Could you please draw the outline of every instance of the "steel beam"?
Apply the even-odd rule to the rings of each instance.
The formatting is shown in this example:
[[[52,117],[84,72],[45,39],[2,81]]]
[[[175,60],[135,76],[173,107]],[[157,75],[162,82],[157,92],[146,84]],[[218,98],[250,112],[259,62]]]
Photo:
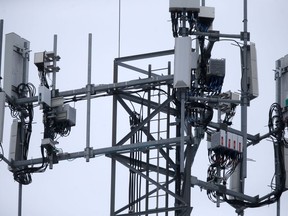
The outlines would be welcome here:
[[[99,156],[109,154],[119,154],[145,150],[150,149],[156,149],[166,147],[170,147],[174,146],[179,145],[180,141],[180,140],[180,137],[165,139],[158,140],[138,143],[134,143],[133,145],[124,145],[108,147],[96,149],[93,149],[92,152],[93,157],[95,156]],[[79,151],[81,152],[65,153],[57,154],[57,157],[58,161],[67,160],[86,157],[85,156],[85,151]],[[42,158],[38,158],[36,159],[32,159],[19,161],[15,161],[11,162],[11,166],[16,168],[18,167],[31,165],[42,164],[43,160]],[[186,136],[185,139],[186,141],[190,140],[190,137]],[[48,159],[46,157],[45,162],[48,162]]]
[[[148,177],[140,171],[138,170],[126,163],[126,161],[121,159],[121,158],[116,155],[114,155],[113,158],[114,158],[123,165],[130,169],[132,171],[136,173],[142,177],[150,182],[158,188],[162,190],[172,196],[177,200],[183,204],[181,205],[187,206],[187,204],[184,199],[180,196],[176,194],[171,191],[166,189],[165,187],[149,177]]]
[[[150,108],[154,109],[158,107],[159,105],[158,103],[151,101],[148,100],[143,98],[138,97],[134,95],[128,94],[122,94],[120,93],[121,98],[137,103],[141,105],[149,106],[148,105],[150,102]],[[176,116],[177,114],[177,110],[173,108],[170,107],[169,110],[171,111],[169,111],[171,115]],[[162,109],[161,112],[166,113],[168,112],[168,107],[167,109],[166,107]]]
[[[115,60],[116,63],[123,62],[138,60],[150,58],[165,56],[169,55],[173,55],[174,53],[174,49],[170,50],[168,50],[155,52],[142,54],[130,56],[123,57],[117,58]]]
[[[123,138],[116,144],[117,146],[122,145],[134,134],[142,128],[146,124],[161,110],[165,107],[174,99],[173,97],[169,97],[168,99],[161,104],[148,116],[134,128]]]
[[[150,87],[164,85],[171,84],[173,81],[173,75],[168,75],[164,76],[160,76],[149,78],[143,79],[139,79],[109,84],[98,85],[96,86],[92,84],[91,89],[91,95],[96,95],[100,93],[107,93],[107,95],[111,95],[116,94],[113,92],[116,92],[120,90],[128,90],[132,88],[139,88],[143,89],[144,86]],[[61,92],[56,96],[58,97],[69,97],[82,95],[86,96],[87,92],[87,87],[83,87],[83,88],[72,90],[65,91]],[[38,96],[34,96],[34,97],[16,99],[15,102],[17,104],[33,103],[38,102]]]
[[[155,214],[165,212],[167,212],[181,210],[189,208],[185,206],[179,206],[179,207],[163,208],[151,209],[146,211],[140,212],[130,213],[124,214],[120,214],[116,216],[135,216],[144,215]]]
[[[222,185],[218,185],[213,183],[205,182],[200,180],[199,181],[197,177],[191,176],[191,186],[193,187],[196,185],[206,190],[210,190],[225,194],[229,196],[232,196],[238,199],[243,201],[247,201],[253,203],[257,203],[259,200],[259,196],[252,197],[241,193],[236,192],[232,190],[227,189],[226,187]]]
[[[135,117],[135,114],[128,106],[119,95],[117,95],[117,99],[119,102],[128,113],[131,116]],[[162,156],[166,159],[169,164],[174,170],[176,169],[176,165],[175,164],[172,160],[161,147],[159,150]],[[153,141],[155,141],[155,138],[151,135],[152,134],[148,132],[147,127],[141,129],[145,134],[147,136],[148,140]]]
[[[121,208],[115,212],[116,215],[120,213],[131,206],[138,202],[139,202],[144,199],[147,197],[145,196],[149,196],[151,195],[160,189],[156,188],[150,191],[146,194],[142,196],[138,199],[127,205]],[[165,185],[167,188],[167,184],[168,185],[174,181],[176,179],[172,178],[174,179],[170,179],[167,183],[166,181],[163,185],[162,183],[163,187]],[[147,212],[147,211],[148,210],[144,211]]]
[[[127,64],[126,64],[122,62],[118,62],[118,66],[120,66],[134,71],[147,75],[149,74],[149,71],[144,70],[140,68]],[[154,77],[160,76],[160,75],[153,73],[150,74]]]

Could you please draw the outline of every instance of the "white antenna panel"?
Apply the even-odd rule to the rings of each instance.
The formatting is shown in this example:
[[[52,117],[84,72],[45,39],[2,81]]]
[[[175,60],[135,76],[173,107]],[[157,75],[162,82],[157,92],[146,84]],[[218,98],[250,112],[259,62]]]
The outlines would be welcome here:
[[[5,49],[4,72],[4,90],[9,97],[17,97],[16,90],[19,84],[28,82],[28,67],[30,42],[22,38],[18,35],[14,33],[6,34],[5,45]]]
[[[5,92],[0,92],[0,145],[3,141],[3,134],[4,124],[5,108],[5,102],[6,96]]]

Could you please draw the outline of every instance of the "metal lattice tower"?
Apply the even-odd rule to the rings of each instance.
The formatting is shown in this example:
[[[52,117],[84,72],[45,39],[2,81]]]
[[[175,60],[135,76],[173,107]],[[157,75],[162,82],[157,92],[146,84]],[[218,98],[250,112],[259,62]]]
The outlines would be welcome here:
[[[15,132],[15,157],[11,158],[1,157],[8,165],[19,185],[19,215],[21,215],[21,207],[22,185],[31,183],[31,174],[45,171],[47,167],[53,168],[54,164],[68,159],[85,158],[88,163],[94,156],[103,155],[111,159],[110,216],[139,215],[164,215],[187,216],[192,214],[191,187],[197,186],[207,191],[208,197],[219,207],[221,202],[226,202],[236,209],[237,215],[244,215],[244,209],[251,207],[258,207],[277,202],[280,209],[279,200],[283,191],[286,190],[286,176],[284,163],[287,159],[282,157],[286,147],[283,137],[285,109],[278,105],[271,106],[269,133],[261,136],[248,134],[247,127],[247,109],[251,100],[258,96],[256,89],[257,82],[250,77],[254,69],[255,45],[250,42],[250,36],[247,27],[247,0],[243,1],[244,11],[243,31],[239,34],[225,34],[209,29],[214,19],[214,9],[205,7],[205,0],[200,7],[200,1],[170,0],[170,8],[173,37],[175,37],[175,49],[116,58],[114,62],[113,83],[100,85],[91,84],[92,34],[88,39],[88,74],[86,87],[61,92],[56,87],[57,61],[61,60],[57,53],[57,35],[54,36],[53,51],[36,53],[34,62],[38,69],[40,81],[39,95],[35,95],[34,89],[31,84],[27,83],[26,76],[28,72],[27,63],[29,56],[29,42],[16,35],[12,35],[24,44],[12,45],[12,54],[22,61],[17,62],[24,71],[20,83],[13,84],[14,80],[5,79],[11,81],[0,93],[0,105],[8,104],[14,119],[11,131]],[[273,137],[275,156],[276,183],[275,190],[263,197],[245,195],[245,180],[247,176],[247,148],[270,136]],[[223,38],[237,41],[241,52],[241,93],[240,98],[229,92],[222,93],[221,89],[225,75],[225,60],[211,59],[212,46]],[[111,147],[93,149],[90,144],[91,100],[101,96],[109,96],[113,98],[112,109]],[[84,151],[68,153],[59,152],[55,146],[57,142],[57,136],[67,136],[75,123],[76,110],[68,104],[87,100],[86,145]],[[41,143],[42,158],[27,159],[33,116],[33,107],[37,103],[43,113],[44,134]],[[206,182],[191,174],[192,166],[200,144],[204,137],[208,140],[208,154],[211,164],[208,169]],[[232,129],[230,120],[237,105],[241,105],[241,130]],[[117,184],[119,166],[125,168],[128,180],[122,185]],[[116,195],[119,188],[127,190],[127,199],[120,200]],[[132,72],[133,79],[121,80],[122,72]],[[163,62],[163,57],[165,64],[160,67],[154,67],[154,61]],[[48,86],[47,75],[52,73],[52,85]],[[227,181],[231,177],[233,187],[227,187]],[[3,22],[1,22],[0,34],[2,43]],[[119,116],[126,118],[126,122],[119,121]],[[218,113],[217,120],[213,117],[213,111]],[[198,41],[191,48],[192,40]],[[119,134],[119,128],[126,132]],[[221,119],[222,114],[226,115],[225,119]],[[188,55],[192,56],[186,61]]]

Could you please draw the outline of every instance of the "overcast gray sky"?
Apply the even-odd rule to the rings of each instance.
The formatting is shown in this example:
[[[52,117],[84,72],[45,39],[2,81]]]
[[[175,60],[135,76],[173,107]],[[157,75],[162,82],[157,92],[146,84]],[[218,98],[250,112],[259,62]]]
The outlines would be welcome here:
[[[31,42],[32,57],[35,52],[53,49],[53,35],[58,34],[58,53],[61,57],[59,64],[61,70],[57,75],[57,87],[60,91],[80,88],[86,86],[87,62],[87,47],[88,33],[93,33],[93,48],[92,83],[97,84],[112,83],[113,60],[118,54],[118,0],[85,0],[79,1],[73,0],[51,1],[35,0],[0,0],[0,19],[4,19],[4,33],[15,32]],[[55,165],[54,169],[41,174],[34,174],[32,184],[23,187],[23,216],[50,215],[109,215],[110,179],[110,160],[104,156],[93,159],[87,164],[84,159],[78,159],[71,162],[65,161]],[[273,71],[276,60],[288,54],[287,43],[288,27],[286,23],[288,3],[286,0],[255,0],[249,1],[248,18],[248,29],[251,34],[251,41],[255,42],[257,47],[259,86],[260,96],[252,102],[249,111],[248,131],[252,134],[269,132],[267,126],[269,106],[274,102],[274,75]],[[172,36],[170,17],[168,10],[168,0],[121,0],[121,56],[132,55],[174,48],[174,40]],[[253,196],[258,194],[263,195],[270,192],[269,186],[274,170],[272,142],[264,141],[248,150],[248,157],[257,161],[248,163],[247,194]],[[215,7],[216,15],[213,27],[223,33],[238,33],[242,31],[243,9],[243,2],[239,0],[221,0],[215,1],[207,0],[205,5]],[[92,138],[93,148],[107,147],[111,145],[111,98],[92,101]],[[223,90],[239,91],[240,66],[239,50],[229,42],[218,42],[212,53],[212,58],[226,58],[226,75]],[[17,216],[17,203],[18,183],[14,182],[12,174],[8,171],[5,162],[0,162],[0,215]],[[74,105],[77,110],[77,126],[73,128],[70,136],[59,140],[59,146],[65,152],[82,151],[85,147],[85,103],[81,102]],[[192,215],[198,216],[212,214],[216,216],[229,215],[236,215],[233,208],[223,203],[219,209],[208,200],[205,190],[201,192],[196,186],[192,191],[192,202],[193,210]],[[35,108],[35,122],[31,140],[29,157],[36,158],[40,156],[40,145],[43,128],[41,111]],[[205,180],[208,166],[206,140],[202,140],[192,172],[201,179]],[[275,204],[257,209],[247,209],[245,215],[250,216],[276,215]],[[6,112],[4,141],[3,145],[6,157],[9,149],[9,140],[11,119],[8,108]],[[29,80],[37,87],[39,82],[36,68],[31,60]],[[281,214],[285,215],[288,210],[287,203],[288,197],[285,192],[282,198]],[[119,185],[128,180],[128,174],[118,173],[117,181]],[[239,108],[233,127],[240,128],[240,110]],[[124,193],[125,200],[129,191],[117,191],[119,195],[118,201]],[[123,76],[123,80],[131,78]]]

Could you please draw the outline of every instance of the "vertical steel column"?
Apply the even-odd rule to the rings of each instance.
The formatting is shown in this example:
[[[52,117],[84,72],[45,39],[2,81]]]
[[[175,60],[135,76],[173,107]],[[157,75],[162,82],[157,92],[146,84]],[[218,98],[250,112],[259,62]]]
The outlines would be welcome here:
[[[145,211],[148,211],[149,207],[149,182],[150,181],[146,180],[146,189],[145,206]],[[146,155],[146,162],[147,166],[146,171],[146,175],[149,179],[149,173],[150,155],[150,151],[148,148]],[[147,116],[150,116],[151,112],[151,90],[148,91],[148,96],[147,101],[148,99],[147,112]],[[149,64],[148,67],[148,78],[151,78],[152,68],[151,64]],[[150,120],[147,124],[147,130],[149,134],[150,132]],[[147,136],[147,141],[149,141],[149,139]],[[148,214],[145,215],[148,216]]]
[[[157,117],[158,118],[157,121],[157,140],[160,140],[161,123],[161,114],[162,113],[158,112]],[[156,177],[156,181],[159,185],[159,168],[160,164],[159,162],[160,158],[159,158],[160,156],[159,149],[155,150],[157,151],[157,168]],[[157,190],[156,193],[156,207],[158,210],[159,206],[159,190]],[[158,92],[158,105],[162,104],[161,103],[161,94],[159,90]],[[156,213],[156,216],[158,216],[158,213]]]
[[[91,153],[90,148],[90,136],[91,114],[91,79],[92,55],[92,34],[90,33],[88,37],[88,69],[87,88],[87,111],[86,130],[86,150],[85,148],[86,154],[86,162],[89,162],[90,157]]]
[[[280,199],[281,199],[280,197],[277,201],[277,211],[276,209],[277,213],[276,211],[277,216],[280,216],[280,211],[281,207],[280,209],[281,205],[280,206],[281,201]]]
[[[276,101],[277,103],[281,104],[281,88],[282,90],[281,81],[282,74],[281,73],[281,69],[277,69],[276,67],[275,75],[275,79],[276,85],[275,89],[276,95],[275,93]]]
[[[243,138],[243,156],[241,174],[241,186],[242,184],[241,192],[244,193],[245,183],[245,179],[247,176],[247,108],[249,104],[248,91],[248,60],[247,52],[248,40],[248,16],[247,11],[248,9],[247,4],[247,0],[243,0],[243,10],[244,12],[243,17],[244,15],[243,24],[244,43],[243,50],[243,66],[242,70],[241,91],[241,130]],[[242,211],[241,215],[243,216],[244,215],[244,211]]]
[[[181,154],[181,141],[179,146],[176,146],[175,159],[176,166],[175,173],[175,194],[180,196],[181,194],[181,187],[182,183],[181,176]],[[181,137],[181,104],[182,106],[181,99],[181,93],[180,96],[178,94],[178,98],[180,98],[180,105],[179,102],[176,106],[176,108],[178,112],[176,119],[177,124],[176,129],[176,137]],[[181,205],[181,202],[175,198],[175,206],[177,206]],[[181,214],[181,210],[176,210],[175,212],[175,216],[179,216]],[[178,93],[180,93],[179,91]]]
[[[181,115],[180,120],[181,118],[180,127],[180,159],[180,172],[183,173],[184,173],[184,142],[185,120],[185,90],[181,90],[181,98],[180,96],[181,104]]]
[[[3,41],[3,30],[4,22],[1,18],[0,23],[0,89],[1,87],[1,82],[2,78],[1,75],[2,61],[2,57]]]
[[[21,216],[22,214],[22,185],[23,184],[19,183],[18,190],[18,216]]]
[[[26,60],[26,58],[29,62],[29,47],[27,42],[24,42],[24,48],[23,55],[24,53],[23,62],[23,75],[22,82],[24,83],[28,83],[28,77],[29,73],[28,75],[29,71],[28,70],[29,64]],[[27,77],[27,81],[26,79]]]
[[[116,170],[116,161],[112,156],[111,158],[111,178],[110,205],[110,216],[114,216],[115,214],[115,198]],[[117,99],[116,95],[113,95],[112,115],[112,146],[115,146],[117,142]],[[121,0],[118,0],[118,20],[118,58],[120,58],[120,51],[121,45],[120,47],[121,31]],[[118,82],[118,65],[116,60],[114,60],[113,84]]]
[[[121,0],[118,0],[118,58],[120,57],[121,53]]]
[[[52,94],[54,97],[56,86],[56,71],[55,71],[57,59],[56,57],[57,55],[57,36],[56,34],[54,35],[53,48],[54,57],[53,62],[53,68],[52,83]]]
[[[166,129],[167,133],[166,135],[166,139],[169,139],[170,137],[170,102],[167,108],[167,122]],[[166,185],[167,191],[169,188],[169,162],[170,161],[166,160]],[[165,207],[168,208],[169,206],[169,195],[166,191],[165,202]],[[171,62],[168,62],[168,75],[171,75]],[[168,97],[170,97],[171,92],[171,88],[168,84],[167,89]],[[169,147],[166,148],[167,157],[169,157]],[[167,216],[169,215],[168,212],[165,212],[165,216]]]
[[[25,60],[29,60],[29,44],[26,42],[24,42],[24,49],[23,54],[24,52],[23,61],[23,78],[22,82],[25,83],[29,82],[28,81],[28,78],[26,81],[27,74],[29,73],[28,66],[29,68],[29,63]],[[20,135],[20,143],[19,143],[21,147],[21,160],[28,159],[23,157],[24,150],[25,130],[25,119],[24,114],[21,110],[20,120],[21,124],[20,131],[19,137]],[[18,192],[18,216],[21,216],[22,214],[22,185],[23,184],[19,183]],[[26,92],[22,92],[23,95],[21,96],[26,96]],[[29,147],[29,145],[27,148],[27,152]]]
[[[112,156],[111,161],[111,184],[110,211],[110,216],[114,216],[115,214],[115,194],[116,174],[116,161]],[[112,146],[116,146],[117,140],[117,99],[116,95],[113,95],[113,99],[112,116]],[[113,79],[113,83],[117,83],[118,81],[118,65],[116,60],[114,60],[114,68]]]
[[[275,77],[276,87],[276,102],[282,106],[282,91],[281,93],[282,85],[281,87],[282,81],[282,75],[281,68],[277,68],[278,66],[276,65]],[[279,150],[279,148],[283,148],[277,144],[277,153],[276,155],[275,153],[275,166],[276,176],[275,174],[276,181],[276,185],[280,185],[281,184],[279,176],[281,172],[281,170],[279,170],[279,167],[280,163],[279,158],[280,155],[278,154]],[[277,200],[276,209],[276,215],[279,216],[280,216],[280,211],[281,207],[280,203],[281,201],[281,197]],[[277,155],[277,157],[276,156]]]

